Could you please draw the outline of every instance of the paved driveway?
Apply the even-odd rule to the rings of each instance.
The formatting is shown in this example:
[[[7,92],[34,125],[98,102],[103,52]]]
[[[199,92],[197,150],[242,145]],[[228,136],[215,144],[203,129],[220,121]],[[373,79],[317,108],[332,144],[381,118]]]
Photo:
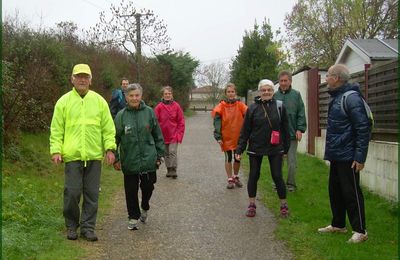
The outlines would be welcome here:
[[[174,180],[165,177],[166,170],[163,166],[158,173],[158,181],[150,203],[151,207],[148,222],[140,225],[140,229],[136,231],[127,230],[127,215],[123,190],[118,193],[115,199],[115,206],[104,222],[99,224],[97,232],[99,237],[99,242],[86,245],[95,248],[97,253],[93,255],[93,259],[291,259],[292,255],[281,242],[274,240],[273,233],[276,226],[276,218],[258,202],[257,214],[256,218],[248,218],[244,215],[248,203],[246,187],[226,190],[226,178],[224,170],[224,157],[212,135],[212,121],[209,113],[198,112],[195,116],[188,118],[186,122],[186,131],[183,144],[179,146],[178,158],[179,162],[178,179]]]

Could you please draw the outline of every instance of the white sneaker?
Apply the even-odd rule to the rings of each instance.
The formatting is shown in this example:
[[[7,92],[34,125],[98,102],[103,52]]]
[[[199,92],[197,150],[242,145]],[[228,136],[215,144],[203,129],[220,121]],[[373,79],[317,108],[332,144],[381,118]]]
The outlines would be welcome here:
[[[148,211],[146,210],[142,210],[141,212],[140,221],[143,223],[145,223],[147,219],[148,215]]]
[[[129,219],[128,224],[128,229],[131,230],[138,230],[139,228],[139,221],[136,219]]]
[[[351,243],[360,243],[365,241],[368,240],[368,236],[366,231],[365,234],[352,231],[354,232],[351,233],[353,233],[352,237],[346,242]]]
[[[328,227],[319,228],[318,231],[318,232],[323,233],[346,233],[347,231],[347,229],[346,228],[342,228],[334,227],[330,225],[326,226]]]

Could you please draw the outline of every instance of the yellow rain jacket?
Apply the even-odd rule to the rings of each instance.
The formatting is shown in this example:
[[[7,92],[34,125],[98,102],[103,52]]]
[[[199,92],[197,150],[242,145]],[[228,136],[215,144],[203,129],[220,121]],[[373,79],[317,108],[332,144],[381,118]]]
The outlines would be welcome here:
[[[51,124],[50,145],[50,154],[61,153],[64,162],[77,161],[102,160],[106,150],[116,150],[115,133],[115,128],[108,105],[104,98],[100,95],[93,91],[89,90],[87,94],[82,98],[74,87],[72,90],[61,97],[56,103]]]

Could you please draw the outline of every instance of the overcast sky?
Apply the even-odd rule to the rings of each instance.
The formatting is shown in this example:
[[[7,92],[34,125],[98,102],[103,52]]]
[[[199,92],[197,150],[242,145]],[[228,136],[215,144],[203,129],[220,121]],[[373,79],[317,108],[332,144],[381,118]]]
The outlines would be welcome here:
[[[273,31],[280,29],[284,33],[285,29],[283,23],[285,15],[291,11],[297,0],[282,0],[278,1],[260,0],[139,0],[134,2],[137,9],[145,8],[152,10],[167,24],[168,34],[171,39],[171,47],[175,50],[181,50],[189,53],[203,63],[220,62],[228,63],[237,53],[245,31],[252,29],[256,19],[259,25],[265,16],[269,20]],[[118,4],[121,0],[67,0],[63,1],[47,0],[2,0],[2,12],[3,20],[8,15],[14,16],[17,9],[20,19],[29,23],[31,27],[36,28],[40,26],[53,27],[57,23],[63,21],[71,21],[77,24],[79,29],[88,29],[99,21],[99,14],[102,10],[109,12],[110,3]]]

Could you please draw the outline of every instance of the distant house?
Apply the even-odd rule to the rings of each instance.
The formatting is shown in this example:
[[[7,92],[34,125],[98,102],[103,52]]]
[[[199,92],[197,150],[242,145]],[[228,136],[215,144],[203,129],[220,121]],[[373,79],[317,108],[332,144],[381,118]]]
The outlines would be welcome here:
[[[211,86],[204,86],[206,87],[194,88],[193,88],[190,94],[190,101],[205,101],[209,99],[212,97],[213,91]]]
[[[335,64],[341,63],[346,65],[349,69],[350,73],[354,73],[364,71],[366,66],[370,68],[377,65],[382,64],[394,59],[397,59],[399,54],[398,49],[398,39],[348,39],[343,46],[339,55],[336,60]]]

